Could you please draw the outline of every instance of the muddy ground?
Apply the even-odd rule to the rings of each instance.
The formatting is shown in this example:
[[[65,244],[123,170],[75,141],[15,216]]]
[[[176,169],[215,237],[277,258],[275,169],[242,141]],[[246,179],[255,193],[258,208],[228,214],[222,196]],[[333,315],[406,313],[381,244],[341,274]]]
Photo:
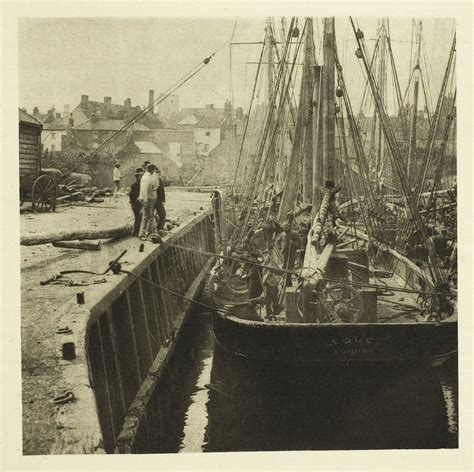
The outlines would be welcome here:
[[[40,281],[64,270],[81,269],[103,272],[108,266],[109,261],[118,256],[125,248],[129,250],[122,262],[133,264],[133,255],[142,241],[137,238],[129,237],[103,246],[101,251],[56,248],[51,244],[21,247],[21,311],[23,430],[23,455],[48,454],[54,441],[56,426],[52,420],[53,408],[50,400],[62,392],[58,362],[61,358],[61,353],[57,351],[56,335],[62,305],[69,301],[79,291],[85,291],[87,297],[87,286],[40,285]],[[57,231],[91,228],[108,228],[134,222],[127,195],[124,191],[119,197],[106,197],[103,203],[79,204],[58,207],[56,212],[35,214],[26,212],[21,214],[21,236]],[[167,219],[181,222],[192,215],[209,207],[210,202],[209,193],[186,192],[181,190],[169,189],[167,193]],[[87,275],[76,275],[73,279],[78,282],[91,283],[95,277]]]

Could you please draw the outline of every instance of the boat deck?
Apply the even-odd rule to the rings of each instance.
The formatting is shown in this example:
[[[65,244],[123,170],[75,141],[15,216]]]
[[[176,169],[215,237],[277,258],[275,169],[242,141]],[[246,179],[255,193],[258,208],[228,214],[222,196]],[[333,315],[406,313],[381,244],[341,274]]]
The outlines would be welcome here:
[[[415,293],[410,293],[399,291],[394,291],[386,290],[384,293],[377,296],[377,323],[417,323],[417,316],[422,313],[421,306],[417,303],[418,295]],[[254,321],[261,321],[272,324],[279,324],[289,322],[295,322],[294,316],[288,315],[284,308],[276,317],[268,317],[267,311],[265,305],[260,305],[256,307],[256,317],[250,318]],[[233,300],[229,293],[219,290],[217,296],[222,302],[227,303],[227,307],[238,306],[237,310],[233,309],[231,315],[241,318],[247,318],[247,314],[242,313],[247,310],[243,302],[245,298],[241,300]],[[390,287],[405,288],[405,284],[400,276],[395,274],[390,277],[386,277],[382,279],[369,278],[370,285],[379,285],[382,290],[385,286]],[[297,286],[296,278],[293,282],[293,286]]]

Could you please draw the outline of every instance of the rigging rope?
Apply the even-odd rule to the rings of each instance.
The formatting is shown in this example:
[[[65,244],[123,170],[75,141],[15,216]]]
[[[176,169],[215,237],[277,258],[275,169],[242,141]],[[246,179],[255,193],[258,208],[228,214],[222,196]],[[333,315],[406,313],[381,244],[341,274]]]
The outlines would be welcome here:
[[[416,225],[421,233],[423,241],[428,250],[431,261],[428,266],[433,282],[438,285],[444,282],[444,277],[437,266],[435,252],[433,244],[429,239],[416,203],[416,197],[412,192],[407,183],[406,172],[400,159],[400,153],[391,124],[383,104],[380,98],[375,80],[371,72],[368,67],[367,57],[363,50],[363,43],[357,32],[351,17],[353,29],[358,45],[362,52],[362,59],[365,67],[372,92],[382,124],[390,153],[391,159],[397,172],[410,213]]]
[[[258,63],[258,65],[253,88],[251,99],[248,111],[244,129],[243,136],[238,159],[234,174],[232,185],[230,191],[232,193],[236,179],[237,173],[240,165],[246,136],[251,114],[253,102],[255,98],[255,92],[259,76],[265,45],[263,45]]]
[[[268,153],[264,153],[264,149],[270,147],[267,142],[267,138],[269,133],[273,115],[275,112],[275,104],[282,81],[284,62],[289,51],[289,46],[291,42],[291,33],[293,30],[294,18],[292,18],[282,60],[280,62],[276,85],[272,95],[262,137],[256,157],[253,175],[250,176],[244,198],[244,202],[247,206],[247,210],[242,224],[242,228],[237,241],[242,241],[243,235],[246,230],[252,209],[252,204],[255,198],[257,189],[260,184],[263,173],[268,157]],[[296,51],[290,74],[293,70],[296,63],[297,56],[302,40],[300,40]],[[280,102],[284,99],[286,94],[281,94]],[[274,134],[271,139],[273,140]]]

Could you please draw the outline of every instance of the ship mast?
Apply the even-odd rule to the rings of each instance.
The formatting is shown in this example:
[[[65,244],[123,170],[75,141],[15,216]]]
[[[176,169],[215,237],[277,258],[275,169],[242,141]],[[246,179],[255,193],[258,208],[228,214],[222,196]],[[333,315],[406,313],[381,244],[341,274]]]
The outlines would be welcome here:
[[[311,204],[313,197],[313,187],[315,183],[313,180],[313,146],[317,139],[313,134],[313,113],[317,112],[313,108],[313,91],[315,87],[315,78],[314,69],[316,61],[312,18],[306,19],[305,34],[305,52],[304,59],[302,88],[304,112],[305,130],[305,136],[303,150],[303,204]]]
[[[422,23],[421,20],[418,24],[417,33],[417,49],[413,73],[414,79],[413,98],[411,123],[409,149],[407,167],[407,176],[410,188],[412,188],[416,166],[416,138],[417,124],[418,102],[419,89],[420,67],[421,39]]]
[[[320,253],[319,248],[319,240],[322,234],[329,211],[331,200],[334,196],[335,176],[335,42],[334,17],[324,19],[323,51],[322,86],[322,94],[320,107],[322,111],[322,148],[323,152],[322,173],[325,190],[321,203],[309,234],[304,263],[305,268],[302,272],[302,277],[308,278],[303,287],[304,291],[311,291],[317,283],[317,276],[315,276],[315,270],[319,273],[323,272],[331,254],[335,247],[334,241],[330,241]]]
[[[385,18],[381,19],[379,47],[380,47],[380,55],[378,76],[378,88],[382,102],[386,107],[386,88],[387,76],[386,59],[387,31]],[[380,121],[376,119],[378,114],[374,113],[374,117],[377,123],[377,133],[376,142],[377,144],[375,166],[375,177],[378,188],[380,186],[381,173],[383,168],[384,148],[383,130]]]
[[[266,115],[270,121],[270,130],[274,130],[276,120],[272,109],[271,108],[276,106],[275,98],[273,66],[274,56],[274,40],[272,23],[272,18],[268,17],[266,21],[264,45],[265,51],[265,57],[267,65],[266,69],[267,73],[266,107],[267,111]],[[275,178],[276,159],[274,155],[274,140],[270,139],[268,142],[268,147],[265,154],[269,156],[269,164],[266,168],[264,181],[268,183],[273,183]]]
[[[334,18],[324,18],[323,55],[324,59],[322,84],[323,88],[322,104],[323,118],[323,170],[324,184],[325,188],[334,187],[335,179],[335,72],[335,57],[334,53],[335,45]]]
[[[266,21],[265,34],[265,54],[267,65],[267,94],[266,104],[268,108],[271,106],[273,94],[273,41],[272,20],[269,16]]]

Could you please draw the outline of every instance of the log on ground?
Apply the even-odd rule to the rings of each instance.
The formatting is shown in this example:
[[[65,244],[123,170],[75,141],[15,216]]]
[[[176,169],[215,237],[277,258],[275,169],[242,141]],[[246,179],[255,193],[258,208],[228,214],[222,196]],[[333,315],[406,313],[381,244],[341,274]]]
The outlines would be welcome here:
[[[114,192],[113,191],[113,189],[111,188],[106,187],[106,188],[95,190],[92,194],[93,197],[97,197],[104,196],[108,193]]]
[[[56,198],[56,202],[59,202],[67,200],[72,200],[76,199],[83,194],[81,193],[83,192],[75,192],[73,193],[72,193],[60,196],[61,197]]]
[[[131,235],[132,229],[131,225],[128,224],[123,226],[112,228],[92,230],[72,231],[61,231],[36,235],[31,235],[20,237],[20,245],[38,245],[52,243],[58,241],[85,240],[97,239],[118,238]]]
[[[70,241],[55,241],[51,244],[55,247],[76,249],[93,250],[102,250],[102,240],[72,240]]]

